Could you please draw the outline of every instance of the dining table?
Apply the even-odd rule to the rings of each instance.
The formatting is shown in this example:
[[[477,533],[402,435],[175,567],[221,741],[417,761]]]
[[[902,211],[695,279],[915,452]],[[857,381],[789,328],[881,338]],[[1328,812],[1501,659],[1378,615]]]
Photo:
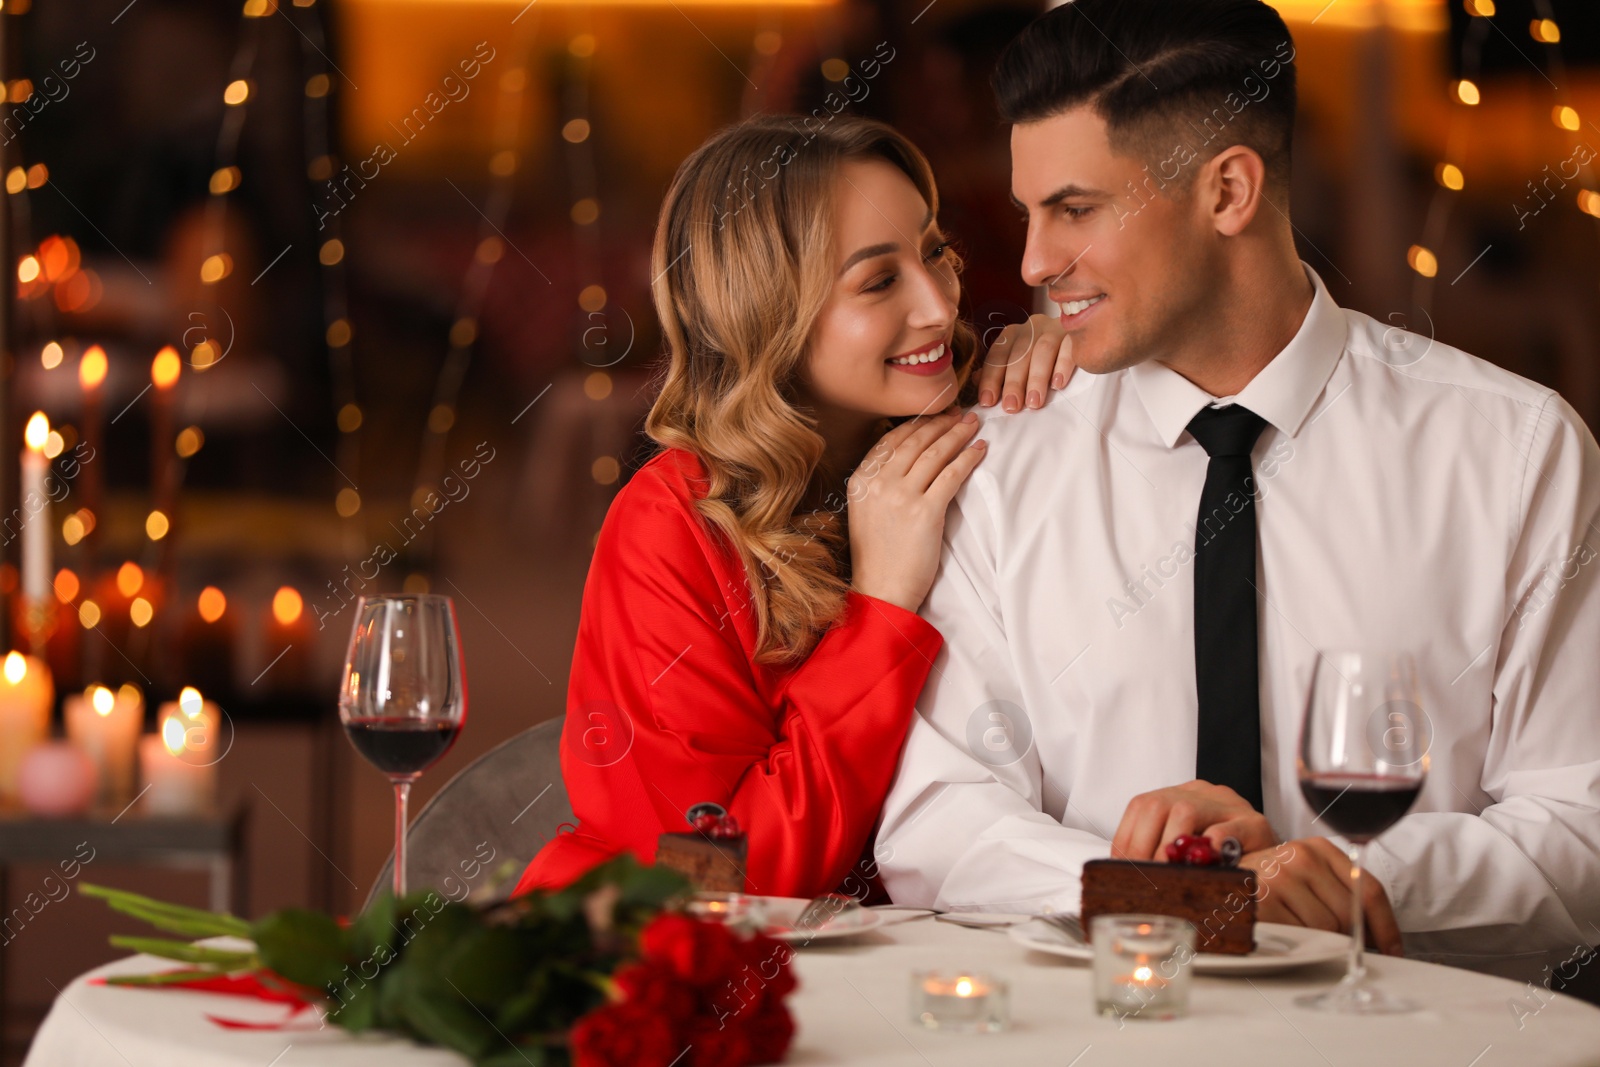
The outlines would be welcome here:
[[[1281,974],[1193,974],[1188,1014],[1174,1019],[1102,1016],[1094,1010],[1091,966],[1028,948],[1009,935],[1006,923],[976,929],[920,912],[886,913],[878,927],[846,938],[813,941],[793,954],[798,987],[789,1002],[798,1027],[787,1064],[858,1064],[876,1067],[1037,1064],[1072,1067],[1118,1064],[1225,1065],[1260,1064],[1320,1067],[1562,1065],[1600,1065],[1600,1008],[1549,989],[1413,959],[1369,955],[1371,980],[1417,1004],[1412,1013],[1361,1017],[1317,1012],[1295,1004],[1296,997],[1333,986],[1343,974],[1343,962],[1331,960]],[[290,1016],[284,1004],[204,992],[106,985],[104,978],[169,969],[170,961],[137,954],[105,965],[64,984],[30,1047],[24,1067],[320,1067],[380,1063],[390,1067],[460,1067],[468,1061],[452,1052],[381,1034],[353,1035],[323,1023],[314,1009]],[[1009,986],[1010,1024],[1003,1032],[969,1033],[926,1029],[911,1013],[912,974],[929,970],[985,974]]]

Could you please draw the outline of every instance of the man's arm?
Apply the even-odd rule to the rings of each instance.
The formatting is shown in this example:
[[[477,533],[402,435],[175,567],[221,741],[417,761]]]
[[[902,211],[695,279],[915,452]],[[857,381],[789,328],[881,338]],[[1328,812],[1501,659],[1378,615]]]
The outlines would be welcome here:
[[[1109,854],[1109,843],[1097,835],[1065,827],[1042,811],[1042,766],[1007,645],[998,595],[994,484],[980,469],[957,496],[947,521],[945,550],[938,576],[921,612],[946,638],[921,699],[883,815],[875,855],[886,887],[895,901],[951,909],[1076,910],[1081,863]]]
[[[1600,554],[1600,451],[1574,411],[1553,395],[1533,425],[1515,545],[1507,578],[1507,600],[1515,606],[1503,629],[1495,662],[1492,718],[1480,787],[1494,801],[1480,811],[1412,813],[1368,849],[1368,864],[1387,889],[1406,936],[1407,952],[1462,957],[1510,955],[1600,943]],[[1449,707],[1442,704],[1432,711],[1435,748],[1453,742]]]

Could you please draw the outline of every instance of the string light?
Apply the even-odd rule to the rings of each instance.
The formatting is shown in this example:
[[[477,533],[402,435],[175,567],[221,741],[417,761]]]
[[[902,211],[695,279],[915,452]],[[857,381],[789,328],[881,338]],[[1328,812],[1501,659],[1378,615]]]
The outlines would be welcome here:
[[[486,164],[490,186],[474,252],[466,270],[448,337],[449,348],[437,377],[423,434],[412,495],[413,507],[421,506],[443,475],[448,434],[458,421],[459,393],[479,337],[479,318],[493,273],[504,254],[503,232],[518,183],[516,178],[521,166],[521,146],[528,85],[527,52],[542,11],[535,7],[517,27],[517,38],[509,52],[524,57],[500,73],[493,117],[494,145]],[[593,55],[596,45],[592,35],[579,35],[568,42],[569,54]],[[414,557],[426,560],[432,550],[433,536],[431,526],[410,546]],[[571,144],[587,139],[589,130],[586,118],[579,127],[569,121],[561,131]],[[359,508],[359,495],[340,495],[336,507]],[[348,424],[359,427],[362,415],[358,407],[350,412]],[[346,411],[340,410],[340,429],[347,425]]]
[[[221,590],[213,586],[207,586],[200,593],[197,602],[197,609],[200,616],[206,623],[214,623],[221,619],[226,610],[227,600]]]
[[[1420,245],[1413,245],[1408,249],[1407,258],[1408,265],[1417,273],[1425,278],[1433,278],[1437,273],[1437,260],[1435,254],[1427,248]]]
[[[1439,188],[1429,209],[1422,242],[1409,246],[1406,262],[1418,276],[1416,302],[1427,314],[1431,306],[1432,282],[1438,271],[1438,260],[1432,248],[1442,246],[1449,213],[1448,193],[1463,190],[1466,178],[1460,167],[1447,159],[1438,163],[1433,174]],[[1490,29],[1497,29],[1490,20],[1496,13],[1495,0],[1462,0],[1465,12],[1472,17],[1463,36],[1460,64],[1461,78],[1450,83],[1450,96],[1466,106],[1479,106],[1483,95],[1476,81],[1481,65],[1482,49]],[[1529,36],[1546,46],[1555,80],[1545,79],[1558,86],[1568,84],[1564,62],[1556,45],[1560,40],[1560,28],[1551,16],[1549,0],[1532,0],[1538,16],[1529,23]],[[1572,105],[1560,100],[1550,111],[1552,123],[1563,131],[1576,132],[1582,128],[1582,118]],[[1579,188],[1575,205],[1584,213],[1600,218],[1600,192]],[[1451,149],[1459,148],[1458,142],[1464,129],[1459,112],[1454,117],[1449,138]],[[1587,181],[1590,172],[1586,165],[1580,171]],[[1459,151],[1447,150],[1446,156],[1459,155]],[[1557,88],[1558,97],[1567,95],[1564,90]]]

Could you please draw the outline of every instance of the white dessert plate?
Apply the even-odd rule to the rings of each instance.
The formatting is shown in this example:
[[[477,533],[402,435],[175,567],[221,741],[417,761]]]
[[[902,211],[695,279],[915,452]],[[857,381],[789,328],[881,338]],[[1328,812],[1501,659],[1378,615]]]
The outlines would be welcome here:
[[[798,929],[793,926],[810,901],[803,898],[752,896],[752,903],[762,916],[762,933],[781,941],[799,944],[851,937],[876,928],[884,923],[886,917],[878,911],[857,907],[841,911],[828,917],[822,924],[806,929]]]
[[[1283,972],[1315,964],[1344,958],[1349,948],[1349,936],[1309,928],[1259,921],[1255,928],[1256,949],[1246,956],[1211,953],[1196,953],[1193,964],[1194,973],[1212,975],[1264,975]],[[1012,940],[1029,949],[1077,961],[1090,962],[1093,958],[1093,947],[1076,942],[1065,933],[1048,924],[1032,921],[1006,930]]]

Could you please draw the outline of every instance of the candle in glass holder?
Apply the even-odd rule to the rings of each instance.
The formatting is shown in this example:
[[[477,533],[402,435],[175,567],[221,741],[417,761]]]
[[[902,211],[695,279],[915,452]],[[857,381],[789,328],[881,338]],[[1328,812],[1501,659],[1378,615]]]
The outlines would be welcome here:
[[[49,670],[42,661],[13,650],[5,656],[0,672],[0,801],[15,801],[18,796],[18,771],[25,753],[48,738],[49,718],[54,696],[53,682]]]
[[[1188,1014],[1190,964],[1193,960],[1196,929],[1187,919],[1157,915],[1099,915],[1092,920],[1090,940],[1094,950],[1093,989],[1097,1013],[1123,1019],[1174,1019]]]
[[[1003,980],[981,973],[920,971],[912,973],[911,990],[911,1019],[927,1028],[965,1032],[992,1032],[1005,1029],[1009,1024],[1009,987]]]
[[[143,694],[129,683],[115,692],[105,686],[92,685],[81,695],[67,696],[62,707],[68,739],[88,754],[97,769],[98,799],[101,804],[120,807],[133,798],[137,748],[144,717]]]
[[[163,703],[157,711],[157,733],[141,738],[139,747],[141,775],[147,788],[143,798],[148,811],[155,814],[200,814],[210,809],[215,797],[216,764],[225,753],[220,732],[220,711],[215,704],[204,700],[196,689],[185,687],[177,702]]]

